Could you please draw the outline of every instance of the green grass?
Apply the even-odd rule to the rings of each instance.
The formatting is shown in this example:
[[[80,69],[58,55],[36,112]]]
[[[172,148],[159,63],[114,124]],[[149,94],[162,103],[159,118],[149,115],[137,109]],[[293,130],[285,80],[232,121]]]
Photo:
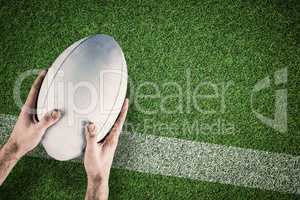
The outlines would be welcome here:
[[[299,82],[300,50],[299,46],[300,30],[300,3],[296,0],[286,1],[282,0],[270,1],[249,0],[235,1],[225,0],[216,1],[168,0],[161,2],[151,0],[142,2],[136,0],[120,1],[80,1],[53,1],[45,2],[34,0],[1,1],[0,20],[1,32],[0,51],[0,113],[17,115],[20,109],[14,104],[12,88],[18,75],[29,69],[47,68],[64,49],[74,42],[86,36],[101,33],[113,35],[124,50],[128,66],[130,79],[134,86],[128,92],[131,102],[128,118],[128,130],[146,134],[155,134],[163,136],[249,148],[296,155],[300,154]],[[291,195],[285,195],[264,191],[159,176],[147,175],[119,170],[113,170],[111,184],[111,199],[196,199],[200,196],[210,199],[254,199],[291,199]],[[82,167],[76,164],[37,160],[28,158],[20,163],[1,191],[0,198],[9,199],[82,199],[85,189],[84,173]],[[281,133],[261,123],[251,111],[250,96],[252,89],[257,82],[267,76],[273,77],[274,71],[287,67],[288,71],[288,84],[277,87],[272,81],[271,90],[258,93],[254,105],[262,113],[271,117],[274,110],[274,93],[276,89],[286,87],[288,91],[288,132]],[[218,89],[224,84],[231,84],[225,94],[225,110],[220,112],[220,98],[197,100],[197,106],[207,110],[218,110],[217,114],[205,114],[190,107],[186,74],[189,70],[192,89],[204,81],[218,84]],[[151,98],[137,99],[137,87],[147,81],[154,83],[159,87],[161,98]],[[175,87],[163,85],[171,81],[182,86],[182,94],[163,103],[167,109],[176,110],[182,102],[184,111],[167,114],[159,110],[162,99],[168,95],[178,93]],[[215,134],[219,129],[205,127],[199,131],[192,131],[193,123],[213,125],[218,122],[234,124],[234,129],[229,129],[223,134]],[[25,98],[33,78],[24,82],[22,94]],[[210,94],[214,92],[211,87],[201,87],[197,94]],[[154,94],[155,90],[150,87],[143,87],[139,94]],[[148,110],[158,110],[155,114],[145,114],[139,109],[139,105]],[[164,127],[174,127],[170,131]]]
[[[2,50],[0,55],[1,89],[0,113],[18,114],[19,110],[13,102],[12,93],[12,86],[18,75],[28,69],[48,67],[63,49],[75,41],[88,35],[103,33],[114,36],[123,48],[127,59],[130,79],[134,86],[129,89],[131,104],[128,121],[131,125],[129,130],[141,133],[150,134],[194,140],[299,155],[300,149],[299,116],[299,72],[300,57],[299,38],[300,34],[299,15],[300,5],[295,1],[274,1],[270,2],[260,1],[165,1],[161,3],[153,1],[142,2],[136,1],[75,1],[53,1],[46,3],[33,1],[2,2],[0,24],[2,28],[0,46]],[[281,133],[261,123],[251,111],[250,96],[253,87],[257,81],[267,76],[272,77],[275,70],[288,67],[288,132]],[[188,69],[191,74],[191,87],[193,91],[197,85],[206,81],[218,84],[218,88],[230,84],[224,95],[225,109],[221,112],[220,99],[197,99],[196,105],[205,110],[218,110],[213,114],[199,113],[188,101],[192,95],[188,93],[187,79],[185,75]],[[274,90],[278,87],[273,87],[270,91],[259,94],[255,100],[255,105],[266,115],[272,118],[274,99]],[[161,98],[138,98],[137,89],[145,81],[155,83],[159,88]],[[155,90],[150,85],[140,88],[139,94],[155,94]],[[196,94],[213,94],[213,87],[203,86]],[[182,86],[182,91],[178,91],[174,86],[167,86],[163,83],[173,81]],[[160,105],[171,111],[182,108],[183,112],[166,113],[160,110]],[[31,82],[27,81],[24,85],[24,97],[26,95]],[[178,96],[162,102],[163,97],[174,94]],[[140,110],[141,105],[143,109],[157,112],[153,114],[146,114]],[[197,130],[191,129],[197,122],[201,128]],[[219,122],[223,125],[222,132],[216,127]],[[230,129],[225,129],[227,124]],[[166,126],[172,128],[166,130]]]
[[[166,177],[155,175],[149,175],[123,170],[113,169],[111,174],[110,183],[110,199],[154,199],[183,199],[181,200],[202,199],[268,199],[272,200],[279,199],[293,199],[297,197],[292,195],[260,190],[213,183],[208,183],[170,177]],[[4,185],[0,189],[1,199],[10,200],[26,199],[31,200],[37,199],[50,200],[73,199],[71,200],[84,199],[86,187],[86,177],[83,165],[79,163],[64,163],[51,160],[44,160],[27,157],[20,162],[9,177]]]

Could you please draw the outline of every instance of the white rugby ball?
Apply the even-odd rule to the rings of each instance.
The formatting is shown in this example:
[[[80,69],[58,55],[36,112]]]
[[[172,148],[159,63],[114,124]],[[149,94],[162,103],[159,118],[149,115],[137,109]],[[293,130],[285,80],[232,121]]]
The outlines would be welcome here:
[[[90,121],[95,123],[97,128],[97,137],[98,141],[104,138],[110,130],[118,116],[126,95],[127,85],[127,67],[124,55],[119,45],[112,37],[105,35],[96,35],[79,40],[69,47],[62,53],[58,57],[49,69],[40,89],[37,104],[37,115],[39,120],[48,112],[54,109],[58,109],[63,112],[62,117],[58,122],[47,130],[43,139],[42,144],[48,155],[57,160],[69,160],[81,156],[84,151],[85,146],[84,125]]]

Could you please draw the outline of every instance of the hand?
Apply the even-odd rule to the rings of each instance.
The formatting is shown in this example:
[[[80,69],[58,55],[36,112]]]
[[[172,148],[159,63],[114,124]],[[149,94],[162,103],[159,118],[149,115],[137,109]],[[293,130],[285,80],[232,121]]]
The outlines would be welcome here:
[[[4,181],[19,159],[28,152],[35,148],[41,140],[47,128],[48,128],[57,122],[61,116],[59,111],[55,110],[50,113],[46,114],[40,121],[37,120],[35,112],[37,99],[39,90],[43,80],[47,72],[44,70],[38,76],[33,84],[24,106],[22,108],[15,126],[13,130],[11,135],[6,144],[4,144],[0,150],[0,185],[2,185]]]
[[[119,136],[127,114],[128,108],[128,99],[126,99],[123,104],[120,114],[112,129],[105,139],[103,143],[98,143],[96,136],[96,128],[94,123],[90,123],[85,127],[86,137],[86,142],[87,142],[84,159],[84,164],[86,171],[88,179],[88,189],[86,199],[107,199],[108,195],[108,182],[110,171],[112,165],[113,159],[118,142]],[[94,195],[93,197],[90,195]]]
[[[35,110],[36,108],[36,104],[40,87],[47,72],[46,70],[43,70],[36,79],[33,84],[30,91],[26,101],[22,108],[15,126],[11,135],[6,145],[12,145],[10,146],[15,152],[18,159],[28,152],[34,149],[40,142],[47,128],[48,128],[57,122],[61,115],[59,110],[53,110],[52,112],[48,113],[39,121],[36,118]]]

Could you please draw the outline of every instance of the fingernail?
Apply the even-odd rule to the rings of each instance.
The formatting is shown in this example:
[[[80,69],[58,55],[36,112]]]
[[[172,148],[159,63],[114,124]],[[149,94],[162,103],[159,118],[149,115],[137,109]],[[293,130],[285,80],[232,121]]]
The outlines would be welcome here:
[[[47,70],[43,69],[45,70],[41,70],[40,75],[45,75],[47,72]]]
[[[88,128],[89,133],[93,134],[95,129],[95,124],[91,122],[89,123],[87,128]]]
[[[56,109],[54,110],[53,110],[51,114],[51,118],[55,120],[59,118],[60,116],[60,111]]]

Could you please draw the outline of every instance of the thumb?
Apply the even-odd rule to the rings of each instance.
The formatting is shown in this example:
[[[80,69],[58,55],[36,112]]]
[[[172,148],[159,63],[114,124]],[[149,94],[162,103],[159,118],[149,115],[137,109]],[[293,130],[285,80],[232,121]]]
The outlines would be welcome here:
[[[85,133],[87,145],[93,145],[97,144],[96,133],[96,127],[94,123],[90,122],[85,126]]]
[[[39,124],[41,128],[46,129],[53,125],[59,120],[61,116],[61,112],[58,110],[56,109],[44,115],[44,117],[40,120]]]

